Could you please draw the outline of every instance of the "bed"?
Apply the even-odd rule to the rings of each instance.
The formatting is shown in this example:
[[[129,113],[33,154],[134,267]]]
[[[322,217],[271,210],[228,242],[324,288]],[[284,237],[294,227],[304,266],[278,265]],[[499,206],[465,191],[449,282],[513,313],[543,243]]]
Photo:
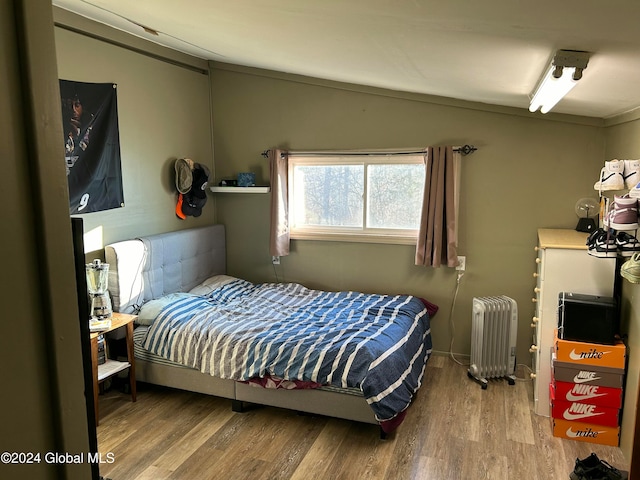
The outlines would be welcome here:
[[[231,399],[234,410],[241,411],[246,404],[265,405],[379,425],[383,436],[402,422],[413,397],[421,385],[424,369],[431,352],[430,317],[438,307],[408,295],[375,295],[356,292],[332,292],[313,290],[294,283],[255,284],[226,274],[225,230],[223,225],[212,225],[118,242],[105,247],[105,261],[110,264],[109,287],[114,311],[139,314],[134,336],[137,380]]]

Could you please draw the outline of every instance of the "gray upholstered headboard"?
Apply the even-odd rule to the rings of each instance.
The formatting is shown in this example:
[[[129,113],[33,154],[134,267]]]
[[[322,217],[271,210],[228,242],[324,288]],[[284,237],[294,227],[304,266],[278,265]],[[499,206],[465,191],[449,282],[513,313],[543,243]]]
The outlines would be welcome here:
[[[105,246],[105,259],[109,266],[109,291],[111,295],[113,311],[132,313],[145,302],[169,293],[188,291],[210,276],[226,273],[225,229],[223,225],[213,225],[142,237],[137,239],[118,242]]]

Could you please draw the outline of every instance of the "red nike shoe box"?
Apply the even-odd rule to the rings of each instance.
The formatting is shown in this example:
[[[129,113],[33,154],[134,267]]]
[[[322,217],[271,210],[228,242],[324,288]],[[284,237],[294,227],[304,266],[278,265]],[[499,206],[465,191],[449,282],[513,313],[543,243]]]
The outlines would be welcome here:
[[[583,383],[570,383],[556,380],[551,384],[554,391],[553,396],[557,401],[568,402],[575,402],[616,409],[622,408],[622,398],[623,388],[614,388],[596,385],[591,385]]]
[[[553,436],[578,441],[617,447],[619,445],[620,427],[612,427],[551,418]]]
[[[626,362],[626,347],[622,341],[612,345],[582,342],[563,340],[559,338],[557,329],[555,329],[555,339],[554,350],[558,361],[563,362],[568,362],[580,365],[587,365],[597,367],[606,367],[624,369]]]
[[[597,405],[582,403],[556,400],[552,400],[551,416],[556,419],[561,419],[571,421],[614,427],[619,425],[619,416],[620,410],[616,408],[610,408]]]

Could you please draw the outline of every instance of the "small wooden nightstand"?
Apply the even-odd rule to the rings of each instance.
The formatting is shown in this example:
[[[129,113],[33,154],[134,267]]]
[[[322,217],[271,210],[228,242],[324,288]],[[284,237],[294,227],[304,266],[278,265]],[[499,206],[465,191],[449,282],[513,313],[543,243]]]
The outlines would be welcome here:
[[[97,332],[90,333],[91,345],[91,353],[93,376],[93,387],[96,427],[99,423],[99,414],[98,401],[99,383],[129,367],[129,377],[132,402],[136,402],[136,391],[135,364],[133,340],[133,323],[137,317],[136,315],[113,313],[111,319],[111,326],[109,329]],[[121,362],[109,359],[103,365],[98,365],[98,336],[122,327],[126,328],[127,362]]]

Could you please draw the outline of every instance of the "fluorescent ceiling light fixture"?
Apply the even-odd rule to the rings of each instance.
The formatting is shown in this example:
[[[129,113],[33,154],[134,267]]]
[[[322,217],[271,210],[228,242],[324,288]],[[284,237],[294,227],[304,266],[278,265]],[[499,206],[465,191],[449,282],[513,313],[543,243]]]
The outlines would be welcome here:
[[[589,58],[589,53],[587,52],[564,50],[558,50],[555,55],[553,60],[539,84],[532,98],[529,109],[532,113],[539,109],[544,114],[548,112],[575,86],[582,76],[582,72],[587,66]]]

